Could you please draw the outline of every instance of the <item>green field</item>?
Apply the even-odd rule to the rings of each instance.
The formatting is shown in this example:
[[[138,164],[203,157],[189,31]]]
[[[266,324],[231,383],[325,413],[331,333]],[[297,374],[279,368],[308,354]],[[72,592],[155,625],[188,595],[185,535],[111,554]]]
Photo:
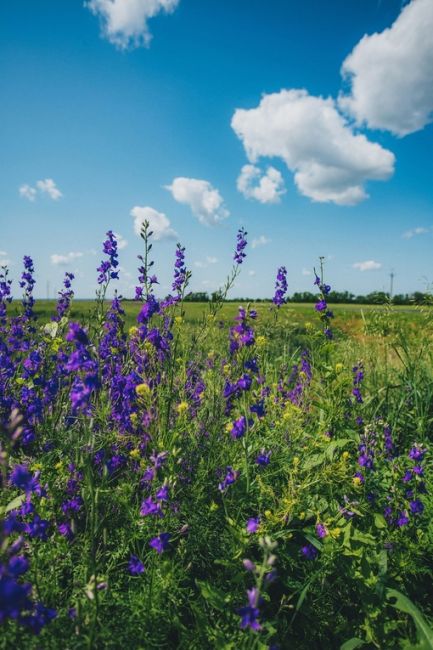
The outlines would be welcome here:
[[[403,322],[417,322],[420,317],[420,308],[413,306],[395,306],[391,307],[375,305],[339,304],[337,305],[330,305],[335,314],[335,323],[337,327],[351,331],[362,328],[364,317],[367,321],[372,314],[378,315],[387,312],[394,314]],[[280,312],[280,320],[284,320],[289,325],[304,324],[309,321],[315,320],[314,304],[304,303],[290,303],[283,306]],[[195,324],[202,322],[209,313],[210,303],[194,303],[184,302],[183,307],[185,314],[185,319],[188,323]],[[70,320],[91,321],[96,303],[92,300],[74,300],[70,312]],[[55,311],[56,302],[52,300],[37,300],[35,308],[35,312],[41,322],[48,322]],[[125,312],[125,325],[129,327],[136,324],[136,318],[141,304],[133,301],[124,301],[122,305]],[[272,302],[251,302],[249,307],[257,310],[261,319],[267,322],[273,319]],[[240,302],[226,302],[217,316],[220,320],[227,322],[232,321],[237,313]],[[19,313],[19,303],[13,303],[10,309],[11,314]],[[107,301],[106,305],[107,309],[109,305]]]

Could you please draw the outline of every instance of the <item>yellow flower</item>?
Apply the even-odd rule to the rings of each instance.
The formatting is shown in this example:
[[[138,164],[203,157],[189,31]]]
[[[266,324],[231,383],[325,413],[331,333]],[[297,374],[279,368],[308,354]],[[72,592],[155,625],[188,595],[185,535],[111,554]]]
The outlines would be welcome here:
[[[138,459],[140,456],[140,450],[135,448],[136,449],[132,449],[129,453],[129,456],[134,459]]]
[[[264,514],[267,519],[268,517],[268,519],[272,517],[272,513],[271,510],[265,510]]]
[[[256,346],[260,348],[265,346],[267,341],[266,342],[266,337],[261,335],[256,338]]]
[[[42,464],[40,463],[34,463],[32,466],[32,470],[35,471],[41,470],[42,468]]]
[[[63,467],[63,463],[64,462],[60,461],[56,463],[54,467],[55,467],[56,470],[60,471]]]
[[[138,327],[134,326],[131,326],[129,329],[129,333],[130,337],[132,337],[136,335],[139,331]]]
[[[331,536],[331,537],[336,538],[341,534],[341,529],[338,527],[335,528],[329,531]]]
[[[135,412],[130,415],[130,420],[131,424],[136,425],[138,420],[138,416]]]
[[[293,463],[296,467],[298,465],[300,461],[299,457],[295,456],[293,459]]]
[[[305,323],[305,327],[307,330],[311,330],[313,328],[313,324],[309,321]]]
[[[183,317],[181,316],[176,316],[174,319],[174,321],[176,325],[180,325],[183,321]]]
[[[360,486],[362,482],[360,478],[356,476],[352,478],[352,480],[355,487],[359,487]]]
[[[136,393],[139,397],[145,397],[151,395],[151,390],[147,383],[143,383],[138,385],[137,385],[135,389]]]
[[[176,408],[177,408],[177,412],[181,415],[187,411],[189,407],[188,408],[188,403],[185,401],[183,401],[179,403]]]
[[[230,371],[231,366],[229,364],[225,364],[223,367],[223,371],[225,375],[228,375]]]
[[[335,368],[336,373],[340,373],[343,369],[343,364],[341,363],[336,363]]]
[[[345,461],[350,457],[350,453],[348,451],[344,451],[342,455],[342,459]]]
[[[299,517],[301,520],[305,519],[305,512],[301,512],[299,515]]]

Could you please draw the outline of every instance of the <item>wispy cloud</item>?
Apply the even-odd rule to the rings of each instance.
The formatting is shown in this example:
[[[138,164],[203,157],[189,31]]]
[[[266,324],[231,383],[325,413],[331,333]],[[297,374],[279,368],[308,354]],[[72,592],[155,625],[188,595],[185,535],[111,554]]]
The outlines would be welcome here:
[[[37,181],[36,184],[41,193],[49,194],[48,195],[52,200],[57,200],[63,196],[62,192],[61,192],[52,178],[48,178],[46,179]]]
[[[20,196],[32,202],[35,200],[37,192],[35,188],[27,184],[24,184],[19,187],[19,192]]]
[[[417,228],[411,229],[403,233],[402,236],[405,239],[410,239],[416,236],[424,234],[431,232],[431,229],[423,227],[415,227]]]
[[[66,254],[59,254],[55,253],[50,256],[51,262],[54,265],[64,266],[70,264],[75,260],[83,257],[83,252],[70,252]]]
[[[48,178],[46,179],[36,181],[36,187],[32,186],[28,184],[24,184],[19,187],[19,194],[24,198],[32,202],[34,202],[37,196],[38,190],[39,193],[48,195],[51,199],[56,201],[63,196],[62,192],[60,190],[57,186],[53,179]]]
[[[361,262],[357,262],[352,265],[354,269],[360,270],[361,272],[379,270],[382,266],[382,264],[373,260],[369,260]]]
[[[116,232],[114,232],[117,242],[117,246],[119,250],[123,250],[128,245],[128,241],[120,234]]]
[[[204,261],[195,261],[194,264],[197,268],[206,268],[210,265],[216,264],[219,260],[215,257],[211,256],[207,256]]]
[[[263,235],[262,235],[257,238],[253,239],[253,240],[251,245],[253,249],[257,248],[257,247],[269,244],[272,240]]]

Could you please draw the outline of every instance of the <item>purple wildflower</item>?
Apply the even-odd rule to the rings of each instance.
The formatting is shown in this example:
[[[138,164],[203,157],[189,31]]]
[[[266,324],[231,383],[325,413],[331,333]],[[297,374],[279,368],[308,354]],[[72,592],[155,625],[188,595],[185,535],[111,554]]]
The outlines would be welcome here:
[[[170,533],[162,533],[155,537],[150,540],[149,545],[159,554],[168,549],[170,537]]]

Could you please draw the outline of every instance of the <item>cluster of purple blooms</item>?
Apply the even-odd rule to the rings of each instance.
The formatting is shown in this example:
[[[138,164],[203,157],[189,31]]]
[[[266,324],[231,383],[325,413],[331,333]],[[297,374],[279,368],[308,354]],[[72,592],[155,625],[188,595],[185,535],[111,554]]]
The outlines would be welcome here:
[[[59,297],[56,308],[57,314],[53,316],[53,320],[60,321],[63,317],[67,315],[72,300],[74,295],[74,292],[72,288],[72,282],[74,279],[74,273],[66,272],[63,284],[64,288],[59,293]]]
[[[146,258],[151,246],[146,246],[146,257],[140,256],[139,285],[136,289],[136,299],[142,302],[137,320],[139,326],[128,338],[124,332],[124,312],[121,299],[116,293],[109,308],[103,315],[98,343],[94,346],[88,332],[78,323],[70,322],[65,335],[60,322],[68,313],[73,295],[73,273],[66,273],[54,318],[64,338],[57,352],[34,336],[33,261],[26,255],[21,283],[24,292],[22,316],[11,320],[11,326],[6,335],[7,304],[11,301],[11,283],[5,271],[0,276],[0,415],[18,406],[25,412],[22,441],[25,445],[35,441],[37,429],[46,414],[51,414],[56,395],[62,388],[69,391],[66,423],[72,425],[83,421],[99,435],[101,424],[92,422],[96,402],[104,387],[107,397],[107,424],[116,435],[115,441],[96,451],[90,443],[79,450],[91,458],[91,470],[97,480],[102,478],[113,485],[125,469],[130,469],[140,478],[140,514],[152,527],[152,536],[146,543],[158,554],[168,551],[173,540],[172,532],[155,532],[155,528],[162,519],[165,526],[179,506],[173,499],[182,471],[193,473],[195,463],[181,458],[175,482],[165,469],[168,451],[150,453],[153,431],[158,420],[157,389],[165,379],[163,367],[171,352],[172,306],[181,298],[188,279],[184,248],[178,243],[172,288],[176,295],[158,301],[152,289],[158,278],[148,272],[152,265]],[[55,526],[36,512],[35,497],[47,496],[46,488],[41,486],[39,472],[31,473],[27,465],[16,464],[7,478],[11,487],[24,493],[25,500],[4,518],[3,536],[18,536],[7,549],[7,561],[0,564],[0,623],[10,617],[37,632],[56,615],[55,611],[33,601],[31,584],[22,581],[30,565],[22,549],[29,540],[46,541],[53,530],[69,542],[76,539],[87,513],[83,495],[84,474],[73,462],[67,468],[69,473]],[[260,372],[254,345],[256,341],[253,325],[258,313],[240,307],[229,337],[229,376],[223,390],[225,414],[230,416],[228,432],[234,441],[257,431],[266,412],[265,403],[271,392]],[[425,493],[423,460],[426,449],[416,444],[409,452],[410,465],[402,477],[404,500],[386,507],[384,515],[389,524],[401,528],[423,512],[424,506],[418,495]],[[383,457],[390,466],[396,457],[391,427],[385,424],[381,443],[375,430],[366,428],[360,436],[357,478],[362,485]],[[288,402],[304,409],[306,389],[312,380],[311,356],[305,349],[296,364],[279,378],[275,404],[283,408]],[[206,386],[202,369],[214,367],[192,359],[174,388],[186,397],[189,417],[196,418]],[[108,258],[98,268],[98,283],[106,289],[110,281],[118,278],[117,237],[109,230],[103,249]],[[247,604],[238,610],[242,629],[261,630],[260,609],[262,601],[259,588],[253,587],[247,591]],[[319,287],[320,297],[315,307],[323,322],[325,337],[332,338],[329,320],[334,317],[326,302],[331,288],[316,275],[315,284]],[[218,473],[218,489],[224,497],[240,475],[240,471],[228,465]],[[286,302],[287,270],[283,265],[278,271],[273,302],[278,308]],[[353,369],[352,406],[363,403],[361,388],[364,377],[363,365],[359,362]],[[271,461],[272,451],[258,445],[251,457],[258,475]],[[235,263],[241,265],[246,256],[246,233],[242,228],[237,235]],[[145,572],[144,564],[137,554],[131,554],[126,568],[131,576],[139,576]],[[262,522],[258,515],[247,520],[246,531],[252,544]],[[299,550],[303,558],[314,561],[318,556],[318,547],[308,542]],[[6,388],[16,370],[19,366],[17,394],[9,400]],[[340,513],[347,519],[353,518],[356,503],[346,498]],[[314,528],[320,541],[329,534],[325,525],[319,521]],[[44,376],[44,365],[48,354],[55,367],[50,377]],[[257,569],[252,561],[244,560],[245,569],[254,573]],[[177,424],[175,417],[169,410],[167,422]],[[265,577],[268,582],[274,578],[271,570]],[[140,387],[144,389],[145,398],[140,398]]]
[[[185,247],[182,247],[178,242],[176,249],[176,258],[175,263],[174,278],[172,286],[172,290],[176,292],[179,296],[180,295],[185,286],[187,279],[187,272],[185,264]]]
[[[333,339],[333,333],[330,324],[334,316],[333,312],[329,308],[327,302],[327,297],[331,290],[331,286],[324,283],[316,273],[315,278],[314,285],[318,287],[320,294],[317,302],[315,305],[315,310],[319,313],[323,328],[324,335],[329,339]]]
[[[421,515],[424,510],[424,505],[419,496],[428,493],[423,478],[424,470],[422,462],[426,453],[426,448],[419,444],[415,444],[410,450],[408,454],[408,458],[412,463],[411,467],[407,469],[402,477],[402,483],[404,487],[404,494],[401,502],[407,507],[395,508],[390,504],[385,508],[384,515],[387,521],[390,526],[394,525],[401,528],[409,524],[411,517]]]
[[[363,403],[363,400],[361,392],[361,386],[364,379],[364,371],[363,364],[360,362],[352,368],[353,378],[353,383],[352,394],[356,403],[361,404]]]
[[[24,536],[46,540],[49,523],[36,514],[32,499],[33,494],[40,497],[46,495],[45,489],[40,486],[37,474],[32,474],[26,465],[15,465],[9,475],[9,482],[12,487],[24,492],[25,500],[19,508],[8,513],[1,525],[2,548],[7,551],[5,561],[0,562],[0,624],[9,619],[15,620],[19,624],[29,629],[35,634],[39,634],[43,627],[56,617],[56,611],[33,599],[33,588],[30,582],[23,582],[23,577],[29,570],[29,562],[23,553],[23,548],[26,544]],[[13,541],[8,539],[11,535],[18,535]]]
[[[107,238],[103,244],[103,252],[107,255],[108,259],[101,261],[101,263],[97,270],[99,274],[98,279],[98,285],[107,284],[112,279],[118,279],[119,275],[119,271],[115,271],[119,264],[118,260],[117,241],[114,234],[111,230],[106,233]]]
[[[275,287],[275,293],[273,298],[273,302],[279,309],[286,301],[285,297],[288,289],[287,276],[287,270],[285,266],[283,266],[278,269]]]
[[[245,250],[247,243],[246,237],[248,233],[247,233],[243,227],[237,232],[237,241],[236,248],[234,256],[234,260],[237,265],[242,264],[246,256]]]
[[[91,397],[93,393],[99,386],[98,365],[97,361],[93,358],[90,350],[91,346],[87,333],[78,323],[70,323],[68,333],[67,331],[66,340],[74,344],[75,348],[70,354],[66,365],[66,369],[73,377],[70,393],[71,406],[73,414],[82,413],[88,415],[91,413]]]

